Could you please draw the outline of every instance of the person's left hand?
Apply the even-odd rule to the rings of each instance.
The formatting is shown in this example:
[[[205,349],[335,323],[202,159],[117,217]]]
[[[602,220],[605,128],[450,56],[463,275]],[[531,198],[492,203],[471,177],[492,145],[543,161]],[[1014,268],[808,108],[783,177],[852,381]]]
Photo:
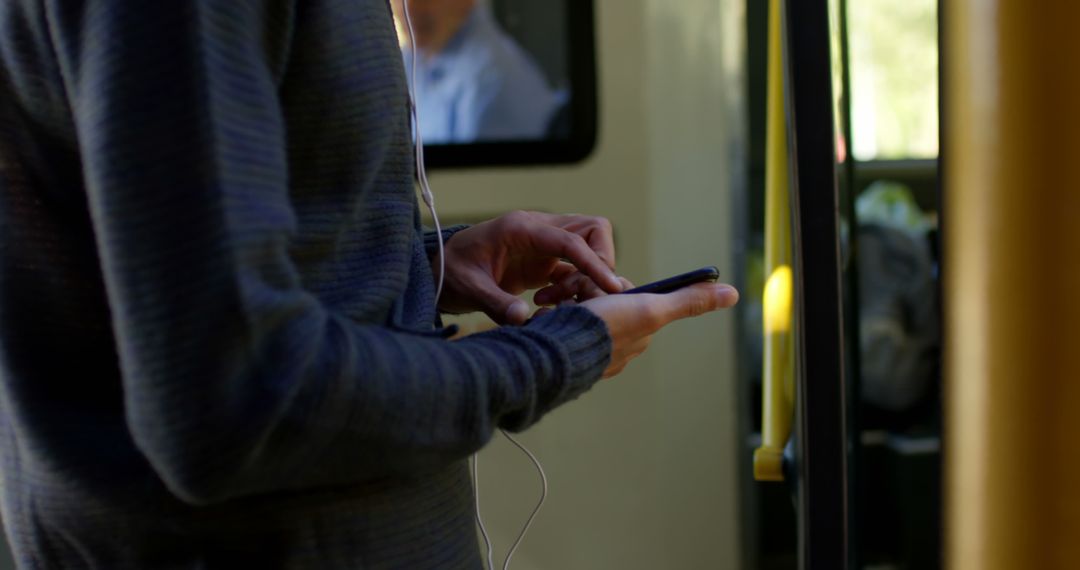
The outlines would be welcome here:
[[[623,290],[623,284],[614,274],[615,256],[611,224],[605,218],[579,215],[555,215],[546,213],[517,211],[457,232],[445,245],[446,277],[438,308],[450,314],[481,310],[499,324],[522,324],[528,317],[528,304],[518,297],[523,291],[555,284],[540,291],[536,299],[544,304],[556,304],[595,286],[611,294]],[[438,279],[438,259],[432,259],[433,268]]]

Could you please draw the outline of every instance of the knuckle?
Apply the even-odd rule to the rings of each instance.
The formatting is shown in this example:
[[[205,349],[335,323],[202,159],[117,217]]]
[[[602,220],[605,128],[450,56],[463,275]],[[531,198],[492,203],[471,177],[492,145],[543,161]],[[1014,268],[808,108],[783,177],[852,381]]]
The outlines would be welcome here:
[[[613,258],[608,252],[604,251],[595,251],[598,258],[610,269],[614,269],[615,265],[615,262]]]
[[[565,243],[567,250],[576,254],[581,254],[588,250],[589,250],[586,240],[581,236],[575,233],[566,232],[564,233],[565,239]]]
[[[611,232],[613,230],[613,226],[611,222],[608,218],[601,216],[595,216],[590,219],[592,224],[607,232]]]
[[[522,210],[515,210],[505,214],[502,218],[502,222],[505,227],[512,228],[519,228],[524,226],[528,221],[528,213]]]
[[[717,309],[717,301],[714,295],[710,294],[710,291],[701,289],[693,289],[687,291],[687,297],[683,306],[684,314],[688,317],[697,317]]]
[[[664,314],[658,307],[653,304],[646,304],[642,310],[642,316],[647,330],[654,331],[663,327],[665,323]]]
[[[692,298],[688,304],[688,313],[690,317],[695,317],[700,316],[706,313],[710,310],[710,304],[707,298],[705,298],[699,295],[697,295]]]

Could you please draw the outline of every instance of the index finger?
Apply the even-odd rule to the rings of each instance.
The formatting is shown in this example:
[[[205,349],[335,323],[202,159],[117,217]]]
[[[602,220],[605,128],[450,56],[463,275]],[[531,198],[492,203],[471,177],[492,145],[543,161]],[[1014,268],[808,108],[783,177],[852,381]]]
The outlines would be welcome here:
[[[590,247],[582,236],[559,227],[541,224],[536,224],[527,235],[533,249],[542,254],[565,259],[575,266],[580,271],[591,278],[603,289],[610,293],[622,292],[622,284],[604,260]]]
[[[584,238],[588,245],[611,269],[615,269],[615,251],[612,225],[610,221],[604,217],[575,214],[553,214],[537,212],[538,218],[546,223],[563,228]]]

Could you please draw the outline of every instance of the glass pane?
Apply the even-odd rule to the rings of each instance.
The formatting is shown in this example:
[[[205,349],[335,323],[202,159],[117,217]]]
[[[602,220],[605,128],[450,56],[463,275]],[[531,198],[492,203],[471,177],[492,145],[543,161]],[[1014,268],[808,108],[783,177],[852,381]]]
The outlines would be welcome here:
[[[847,0],[851,103],[852,156],[859,162],[854,165],[855,212],[848,212],[858,320],[849,325],[859,336],[848,343],[848,355],[859,358],[848,394],[858,422],[851,425],[855,492],[855,518],[851,538],[857,541],[859,568],[913,568],[932,570],[940,567],[940,407],[938,385],[939,343],[933,217],[937,198],[935,157],[938,153],[938,98],[937,0]]]
[[[938,155],[938,95],[937,0],[848,0],[847,5],[852,91],[852,149],[855,160],[933,158]]]
[[[567,3],[544,0],[496,0],[489,2],[474,0],[393,0],[392,5],[410,85],[413,80],[413,42],[417,51],[415,65],[415,95],[418,107],[422,109],[419,120],[424,141],[431,146],[480,142],[531,141],[568,138],[570,127],[571,75],[569,67]],[[415,34],[411,42],[403,10],[407,5]]]

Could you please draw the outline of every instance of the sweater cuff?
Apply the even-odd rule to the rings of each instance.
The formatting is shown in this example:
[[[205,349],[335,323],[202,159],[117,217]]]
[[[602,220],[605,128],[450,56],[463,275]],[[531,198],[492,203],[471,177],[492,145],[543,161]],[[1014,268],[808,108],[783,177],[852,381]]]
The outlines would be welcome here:
[[[440,234],[433,230],[426,230],[423,234],[423,242],[426,255],[430,259],[438,253],[438,239]],[[468,224],[460,224],[441,229],[442,243],[447,242],[457,232],[470,227]]]
[[[551,339],[563,349],[568,365],[565,376],[566,382],[556,399],[561,403],[575,398],[593,386],[601,377],[611,360],[612,342],[605,322],[594,313],[585,308],[576,306],[565,306],[535,318],[526,326],[526,330],[537,332]]]

